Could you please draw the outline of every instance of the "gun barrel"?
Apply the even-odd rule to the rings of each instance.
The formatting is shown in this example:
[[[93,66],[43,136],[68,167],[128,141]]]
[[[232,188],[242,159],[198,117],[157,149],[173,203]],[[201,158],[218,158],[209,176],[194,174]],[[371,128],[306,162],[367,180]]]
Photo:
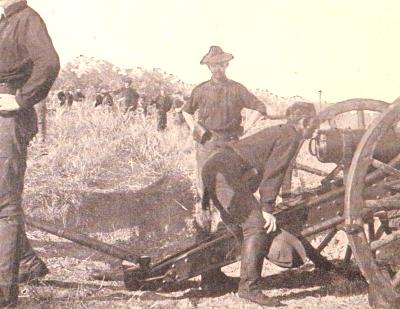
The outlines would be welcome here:
[[[142,257],[138,255],[132,253],[122,248],[102,242],[96,239],[90,237],[86,235],[67,230],[63,228],[60,228],[53,224],[40,220],[27,217],[25,219],[25,223],[30,226],[49,233],[71,241],[78,244],[83,246],[103,253],[110,256],[123,260],[142,265],[148,264],[148,257]]]

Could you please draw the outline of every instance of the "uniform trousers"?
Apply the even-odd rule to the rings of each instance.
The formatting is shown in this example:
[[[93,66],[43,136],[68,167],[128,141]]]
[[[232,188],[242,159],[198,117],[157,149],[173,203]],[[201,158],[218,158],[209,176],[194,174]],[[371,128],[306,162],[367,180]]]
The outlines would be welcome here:
[[[0,301],[7,301],[16,302],[18,294],[18,273],[20,265],[26,267],[37,259],[36,255],[31,246],[26,236],[23,220],[23,211],[21,206],[27,155],[27,147],[31,136],[31,132],[27,132],[25,128],[20,125],[16,115],[12,114],[0,114]]]

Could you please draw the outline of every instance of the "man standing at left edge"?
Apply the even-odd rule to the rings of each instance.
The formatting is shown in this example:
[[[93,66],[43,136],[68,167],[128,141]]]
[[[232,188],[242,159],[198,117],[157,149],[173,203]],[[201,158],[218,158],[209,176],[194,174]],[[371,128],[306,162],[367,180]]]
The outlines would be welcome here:
[[[57,76],[60,68],[59,59],[47,31],[45,23],[37,13],[28,6],[26,1],[16,0],[0,0],[0,6],[4,12],[0,21],[0,190],[0,308],[15,305],[18,297],[18,283],[44,276],[48,271],[44,263],[38,258],[30,245],[25,232],[21,205],[27,154],[27,146],[37,132],[37,118],[34,109],[34,105],[45,99]]]

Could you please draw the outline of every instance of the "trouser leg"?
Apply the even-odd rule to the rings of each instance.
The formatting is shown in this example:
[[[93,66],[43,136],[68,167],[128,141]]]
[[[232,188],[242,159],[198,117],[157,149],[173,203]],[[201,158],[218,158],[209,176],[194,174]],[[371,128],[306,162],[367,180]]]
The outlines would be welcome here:
[[[19,266],[19,275],[18,277],[19,283],[22,283],[45,276],[49,271],[47,268],[45,263],[38,257],[33,249],[27,236],[25,230],[24,226],[22,224],[20,234],[20,243]]]
[[[0,218],[0,296],[0,307],[10,304],[16,304],[18,297],[18,284],[19,252],[19,242],[20,228],[22,224],[20,219],[16,218],[6,218]]]
[[[6,294],[10,295],[11,299],[15,298],[15,293],[18,293],[17,284],[17,280],[14,275],[18,276],[18,268],[21,256],[32,259],[34,253],[26,236],[23,223],[23,212],[21,206],[27,155],[27,140],[25,136],[26,132],[18,126],[16,119],[12,117],[4,117],[0,116],[0,218],[1,222],[0,241],[0,256],[2,260],[2,266],[0,270],[0,285],[4,285],[3,289],[9,290]],[[4,287],[9,285],[9,288]]]
[[[203,180],[208,183],[201,185],[207,187],[208,195],[214,186],[215,188],[215,193],[218,203],[213,206],[218,209],[224,224],[219,224],[219,227],[228,229],[231,232],[235,233],[238,226],[234,224],[239,224],[245,220],[248,216],[248,210],[253,208],[256,202],[251,193],[242,188],[240,179],[242,167],[242,160],[234,152],[223,152],[214,153],[205,163],[201,171]],[[219,268],[211,272],[203,274],[203,278],[210,281],[220,278],[224,279]],[[215,184],[213,180],[215,178]]]
[[[41,142],[45,142],[46,141],[47,131],[47,111],[46,100],[41,101],[43,102],[38,103],[35,107],[38,117],[38,125],[40,140]]]
[[[40,259],[36,256],[35,251],[34,251],[26,234],[25,228],[22,225],[21,230],[21,234],[20,247],[21,251],[20,258],[20,265],[21,269],[31,264],[35,259]]]
[[[167,116],[166,114],[158,113],[157,116],[157,129],[158,131],[162,131],[166,129],[167,123]]]
[[[213,227],[213,219],[215,216],[212,209],[203,209],[201,203],[204,193],[204,185],[201,177],[203,166],[212,153],[214,153],[215,149],[212,144],[209,143],[204,146],[196,143],[196,163],[197,161],[196,172],[197,200],[195,212],[195,224],[196,234],[195,236],[196,242],[200,242],[206,239],[212,235]],[[221,284],[225,283],[227,279],[226,275],[222,272],[220,268],[216,268],[201,275],[201,284],[204,289],[210,289],[219,288]]]

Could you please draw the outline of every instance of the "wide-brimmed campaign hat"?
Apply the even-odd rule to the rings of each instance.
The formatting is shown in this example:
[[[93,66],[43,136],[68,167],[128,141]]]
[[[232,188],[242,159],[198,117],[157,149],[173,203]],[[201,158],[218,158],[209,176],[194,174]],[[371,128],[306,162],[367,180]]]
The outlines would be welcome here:
[[[304,247],[300,240],[287,231],[282,229],[279,229],[271,235],[274,238],[270,239],[267,245],[267,252],[265,257],[271,262],[281,267],[286,268],[291,268],[298,267],[302,265],[306,262],[306,252]]]
[[[232,54],[227,53],[223,51],[221,47],[217,46],[211,46],[209,51],[202,59],[200,63],[201,64],[212,64],[230,61],[234,58]]]

